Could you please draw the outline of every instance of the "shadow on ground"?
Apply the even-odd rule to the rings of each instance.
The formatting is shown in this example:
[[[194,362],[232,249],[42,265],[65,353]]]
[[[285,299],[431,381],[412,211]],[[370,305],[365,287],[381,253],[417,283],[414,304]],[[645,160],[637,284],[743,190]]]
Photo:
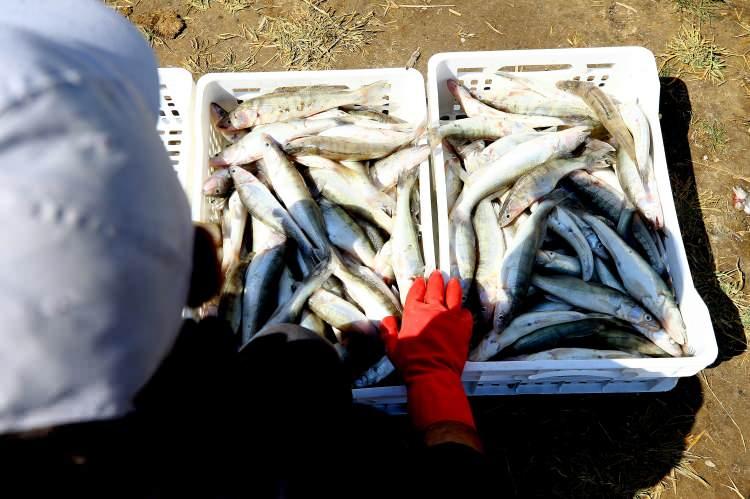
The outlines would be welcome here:
[[[743,327],[738,310],[722,289],[714,271],[714,256],[704,222],[705,218],[700,205],[693,164],[689,144],[689,133],[692,111],[690,99],[686,85],[682,80],[675,78],[662,78],[660,109],[662,116],[661,124],[677,214],[694,283],[696,288],[708,307],[719,347],[719,352],[716,365],[743,353],[747,346]]]
[[[696,414],[703,402],[702,388],[697,377],[681,379],[675,389],[667,393],[628,395],[597,395],[570,397],[549,397],[476,398],[472,401],[489,458],[498,475],[493,481],[500,497],[599,497],[618,498],[651,497],[645,492],[656,485],[676,466],[684,465],[683,456]],[[692,110],[686,86],[680,79],[663,79],[661,97],[662,129],[678,215],[695,284],[710,310],[719,345],[718,364],[745,351],[744,334],[738,311],[723,291],[714,273],[714,260],[700,207],[688,137]]]

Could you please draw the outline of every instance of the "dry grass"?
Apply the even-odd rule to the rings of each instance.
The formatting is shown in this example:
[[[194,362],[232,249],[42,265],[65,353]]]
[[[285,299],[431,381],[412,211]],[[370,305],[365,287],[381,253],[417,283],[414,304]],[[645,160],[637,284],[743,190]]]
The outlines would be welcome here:
[[[691,121],[691,137],[698,147],[706,149],[715,155],[721,155],[726,151],[728,140],[726,126],[718,119],[693,118]]]
[[[258,30],[258,34],[265,44],[276,49],[274,58],[278,57],[285,68],[295,70],[326,69],[332,67],[338,54],[345,52],[363,52],[379,30],[373,13],[361,14],[354,12],[339,14],[327,6],[324,1],[311,2],[307,0],[303,0],[284,17],[264,17]]]
[[[682,14],[692,16],[700,21],[708,21],[712,16],[716,15],[716,11],[719,4],[724,2],[718,0],[674,0],[675,9]]]
[[[704,80],[709,80],[717,84],[723,83],[725,79],[726,60],[724,56],[728,53],[725,49],[715,44],[713,40],[703,36],[700,26],[691,24],[682,26],[678,34],[673,37],[667,44],[666,51],[663,55],[662,71],[668,63],[675,72],[674,76],[678,77],[684,74],[692,74]]]

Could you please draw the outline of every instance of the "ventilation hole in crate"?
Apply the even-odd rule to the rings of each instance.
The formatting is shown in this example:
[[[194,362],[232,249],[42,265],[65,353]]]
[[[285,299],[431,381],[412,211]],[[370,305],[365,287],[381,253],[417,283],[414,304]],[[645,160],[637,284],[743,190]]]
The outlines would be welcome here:
[[[518,71],[518,67],[516,66],[504,66],[498,69],[497,68],[497,72],[516,72]]]
[[[469,73],[476,73],[483,72],[484,68],[478,67],[474,67],[476,68],[457,68],[457,74],[459,75]]]
[[[464,85],[464,80],[460,79],[459,78],[458,82],[460,85]]]
[[[166,143],[169,145],[177,145],[181,144],[181,140],[170,140]]]
[[[166,132],[163,130],[158,130],[158,134],[160,135],[164,135]]]
[[[457,111],[461,110],[461,106],[458,104],[454,104],[453,106],[453,110],[456,111]]]
[[[474,79],[476,80],[471,80],[470,84],[472,85],[470,86],[476,86],[478,84],[478,80]]]
[[[159,115],[163,117],[166,116],[166,115],[164,111],[165,110],[160,109],[159,111]]]
[[[518,66],[517,71],[520,72],[535,72],[554,71],[570,69],[572,66],[569,64],[549,64],[545,65],[526,65]]]
[[[164,84],[160,84],[160,89],[165,89],[168,87]]]
[[[488,86],[487,86],[482,88],[485,90],[489,90],[492,88]]]
[[[173,102],[168,102],[167,105],[169,107],[175,107],[175,103]]]
[[[448,121],[450,119],[449,116],[445,115],[442,116],[441,115],[439,119],[442,121]]]
[[[172,109],[171,112],[172,115],[175,116],[180,116],[180,114],[178,110],[174,109]]]
[[[491,84],[492,83],[492,79],[487,79],[483,82],[487,85]]]
[[[172,99],[172,97],[168,95],[164,95],[164,99],[167,101],[171,101]]]
[[[467,118],[467,116],[463,114],[459,114],[457,115],[456,115],[455,119],[463,119]]]
[[[169,135],[180,135],[182,134],[182,130],[173,130],[169,132]]]
[[[179,155],[179,151],[168,151],[169,156],[175,156]]]
[[[572,80],[576,81],[580,81],[581,77],[580,76],[576,76],[572,78],[574,79]]]
[[[606,84],[602,83],[599,83],[598,86],[600,87],[602,87]]]
[[[609,76],[608,74],[604,74],[606,75],[602,75],[601,78],[602,81],[608,80]]]
[[[595,78],[595,76],[591,75],[586,78],[586,81],[590,81],[589,82],[594,80]]]
[[[389,113],[389,110],[387,109],[386,109],[381,112],[386,115],[390,114]]]
[[[385,108],[389,107],[390,103],[386,103],[381,106]]]
[[[609,68],[614,67],[615,63],[596,63],[592,64],[587,64],[587,68]]]

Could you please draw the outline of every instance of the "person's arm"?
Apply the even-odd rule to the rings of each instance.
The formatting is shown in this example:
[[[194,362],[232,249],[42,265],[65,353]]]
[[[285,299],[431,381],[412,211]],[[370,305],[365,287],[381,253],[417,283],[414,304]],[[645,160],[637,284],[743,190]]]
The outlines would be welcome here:
[[[461,374],[467,357],[472,328],[472,317],[469,311],[461,307],[461,289],[458,281],[452,278],[446,289],[441,273],[436,271],[430,277],[427,284],[423,278],[416,279],[407,296],[400,328],[396,317],[388,317],[382,321],[381,327],[388,355],[401,373],[407,386],[409,412],[415,427],[423,434],[424,443],[429,447],[436,447],[448,444],[456,444],[467,447],[475,452],[481,452],[481,443],[479,439],[470,406],[461,381]]]

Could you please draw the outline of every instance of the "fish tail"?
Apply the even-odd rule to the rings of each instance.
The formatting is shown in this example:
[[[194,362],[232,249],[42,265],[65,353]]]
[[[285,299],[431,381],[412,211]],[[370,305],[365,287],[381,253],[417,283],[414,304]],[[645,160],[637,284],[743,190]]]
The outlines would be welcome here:
[[[391,84],[384,79],[362,87],[357,90],[361,99],[360,104],[375,107],[381,107],[385,102],[385,98],[389,95]]]

